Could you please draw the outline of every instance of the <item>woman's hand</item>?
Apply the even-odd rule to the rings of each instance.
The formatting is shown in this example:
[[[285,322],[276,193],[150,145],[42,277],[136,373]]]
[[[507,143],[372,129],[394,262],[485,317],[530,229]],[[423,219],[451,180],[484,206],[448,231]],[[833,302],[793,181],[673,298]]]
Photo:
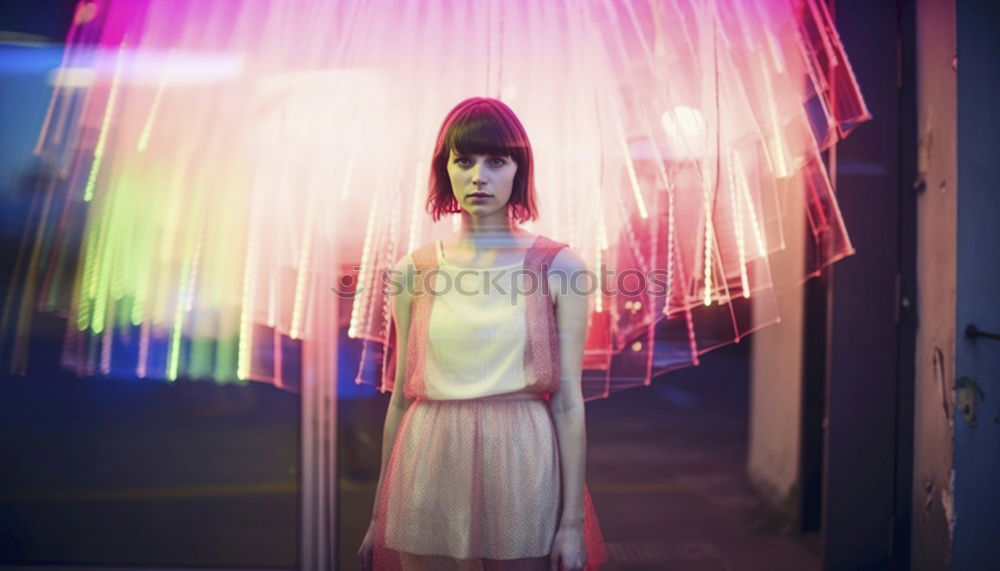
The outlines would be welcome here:
[[[550,560],[550,571],[582,571],[586,563],[586,555],[582,527],[574,526],[561,526],[554,537]]]
[[[376,524],[373,518],[357,552],[360,562],[362,571],[371,571],[373,567],[373,546]]]

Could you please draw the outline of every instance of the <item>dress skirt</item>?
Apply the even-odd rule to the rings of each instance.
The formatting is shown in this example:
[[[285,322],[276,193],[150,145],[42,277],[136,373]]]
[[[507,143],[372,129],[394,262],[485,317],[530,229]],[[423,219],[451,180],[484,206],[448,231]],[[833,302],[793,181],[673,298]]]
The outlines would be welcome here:
[[[538,394],[517,393],[465,400],[416,400],[411,404],[400,423],[377,500],[377,523],[373,554],[374,569],[548,569],[549,556],[561,513],[559,449],[555,427],[548,405]],[[607,558],[589,495],[585,490],[585,540],[590,569]]]

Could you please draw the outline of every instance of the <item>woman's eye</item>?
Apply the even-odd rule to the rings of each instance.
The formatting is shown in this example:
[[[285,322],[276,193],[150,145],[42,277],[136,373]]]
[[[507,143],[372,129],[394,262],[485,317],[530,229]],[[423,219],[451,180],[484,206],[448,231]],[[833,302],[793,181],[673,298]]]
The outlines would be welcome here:
[[[454,159],[454,163],[460,166],[464,167],[468,167],[472,165],[473,160],[468,158],[462,157],[458,157]],[[491,158],[488,162],[490,166],[494,168],[498,168],[504,166],[507,161],[502,158]]]

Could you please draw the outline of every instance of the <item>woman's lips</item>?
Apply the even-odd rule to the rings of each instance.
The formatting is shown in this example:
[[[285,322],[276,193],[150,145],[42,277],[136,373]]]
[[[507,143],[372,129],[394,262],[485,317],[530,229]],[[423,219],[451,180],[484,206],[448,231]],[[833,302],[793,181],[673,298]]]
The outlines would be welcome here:
[[[471,200],[485,200],[491,198],[492,195],[482,194],[471,194],[467,196]]]

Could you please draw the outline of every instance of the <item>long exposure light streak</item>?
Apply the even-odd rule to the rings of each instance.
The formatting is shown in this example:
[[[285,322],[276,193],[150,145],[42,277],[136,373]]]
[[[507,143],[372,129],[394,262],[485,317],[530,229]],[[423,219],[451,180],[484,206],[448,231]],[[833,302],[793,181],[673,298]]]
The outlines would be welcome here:
[[[532,138],[539,217],[524,228],[569,243],[599,275],[586,345],[587,399],[645,383],[657,373],[698,364],[701,354],[778,320],[773,294],[853,252],[821,154],[869,116],[828,13],[819,0],[628,2],[423,0],[345,1],[98,0],[79,3],[59,68],[47,75],[54,86],[34,151],[57,174],[37,214],[19,281],[23,297],[10,296],[4,315],[16,315],[14,370],[25,364],[33,312],[48,310],[67,319],[62,365],[77,372],[158,379],[203,378],[267,382],[298,391],[304,378],[335,378],[302,347],[357,346],[357,382],[380,385],[392,306],[378,280],[408,252],[458,228],[457,215],[433,223],[425,211],[430,156],[439,122],[455,103],[474,94],[501,98],[517,112]],[[767,259],[784,247],[784,228],[801,216],[807,223],[805,275],[772,275]],[[356,275],[354,296],[321,306],[339,308],[340,315],[316,314],[318,295],[333,295],[345,271]],[[662,291],[618,292],[625,272],[648,275],[667,272]]]
[[[127,45],[124,39],[119,47],[116,59],[115,68],[101,125],[100,134],[93,153],[93,158],[88,179],[84,191],[84,201],[88,202],[92,200],[97,178],[105,151],[109,131],[121,80],[122,65]]]

